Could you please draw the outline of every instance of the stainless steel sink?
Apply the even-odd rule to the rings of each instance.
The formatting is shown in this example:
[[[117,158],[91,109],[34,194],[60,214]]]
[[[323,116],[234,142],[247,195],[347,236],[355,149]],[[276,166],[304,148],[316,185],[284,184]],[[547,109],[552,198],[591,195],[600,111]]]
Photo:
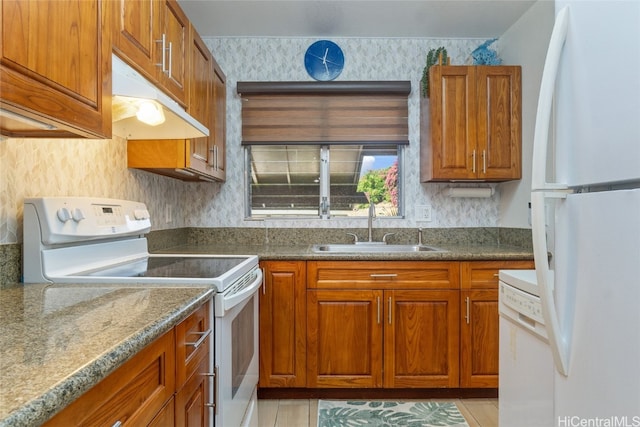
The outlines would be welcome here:
[[[375,242],[369,243],[363,242],[365,243],[347,244],[317,244],[312,247],[313,252],[322,253],[379,253],[392,252],[396,253],[401,252],[446,252],[446,250],[432,246],[424,245],[400,244],[388,244]]]

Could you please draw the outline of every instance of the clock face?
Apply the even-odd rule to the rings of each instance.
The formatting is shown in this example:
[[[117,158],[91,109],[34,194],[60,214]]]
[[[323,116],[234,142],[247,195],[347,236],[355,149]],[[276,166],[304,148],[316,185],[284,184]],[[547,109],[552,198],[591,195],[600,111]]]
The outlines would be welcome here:
[[[330,81],[335,79],[342,72],[344,65],[344,56],[342,51],[338,45],[328,40],[319,40],[310,45],[306,52],[304,60],[306,69],[309,75],[313,78],[320,81]]]

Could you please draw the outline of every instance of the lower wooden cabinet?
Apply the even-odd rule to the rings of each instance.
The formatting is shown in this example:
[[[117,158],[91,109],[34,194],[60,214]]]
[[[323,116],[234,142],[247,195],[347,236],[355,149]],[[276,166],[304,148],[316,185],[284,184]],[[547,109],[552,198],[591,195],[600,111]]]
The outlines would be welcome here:
[[[383,319],[384,327],[384,387],[393,388],[425,388],[458,387],[459,345],[459,290],[393,290],[384,292],[384,314]]]
[[[175,332],[171,330],[151,344],[118,369],[95,386],[49,421],[46,426],[96,425],[113,426],[119,421],[124,425],[136,426],[149,424],[174,394],[175,388]]]
[[[213,379],[209,368],[210,340],[213,339],[209,313],[209,304],[204,304],[176,327],[176,376],[175,427],[195,427],[200,426],[204,427],[209,425],[210,413],[209,404],[213,403],[209,393],[209,381]]]
[[[533,261],[392,261],[266,261],[260,262],[265,271],[265,286],[260,298],[260,388],[498,388],[499,321],[498,306],[498,270],[503,269],[530,269],[534,267]]]
[[[188,426],[193,427],[209,425],[209,404],[211,400],[209,394],[209,342],[213,338],[209,318],[209,303],[207,302],[174,328],[163,335],[48,421],[45,426],[97,425],[112,426],[120,422],[122,426]]]
[[[208,364],[208,360],[204,358],[197,367],[195,373],[189,377],[182,389],[177,392],[175,400],[175,427],[185,427],[200,426],[204,427],[209,425],[209,415],[210,411],[208,403],[210,403],[209,394],[209,378],[205,374],[209,371]]]
[[[307,295],[307,386],[326,388],[345,387],[370,388],[382,386],[382,340],[383,336],[382,307],[383,290],[308,290]]]
[[[260,364],[259,387],[306,387],[306,381],[306,272],[306,261],[264,261],[260,263],[264,271],[264,282],[262,291],[259,298],[260,314],[259,328],[260,346]]]
[[[498,273],[500,269],[534,269],[534,261],[475,261],[475,262],[460,262],[461,292],[460,347],[460,387],[467,388],[498,388],[499,351]]]
[[[308,265],[307,318],[308,362],[307,369],[307,387],[362,387],[413,388],[458,387],[459,315],[458,264],[454,262],[396,262],[310,261]]]

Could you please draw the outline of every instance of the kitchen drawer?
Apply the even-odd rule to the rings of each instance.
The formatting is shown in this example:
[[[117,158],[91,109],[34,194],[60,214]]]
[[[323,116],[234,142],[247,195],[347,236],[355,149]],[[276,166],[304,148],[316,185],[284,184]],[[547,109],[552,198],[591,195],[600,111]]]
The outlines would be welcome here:
[[[97,425],[111,426],[121,421],[123,426],[137,426],[149,424],[171,398],[175,390],[175,334],[173,328],[140,352],[45,424],[46,426]]]
[[[337,289],[396,289],[400,288],[413,289],[459,289],[459,262],[423,261],[308,261],[307,266],[307,288]]]
[[[461,262],[460,269],[461,289],[498,289],[498,274],[499,270],[516,269],[534,269],[534,262],[530,260],[516,260],[514,261],[483,261]]]
[[[209,356],[209,351],[210,341],[213,337],[212,327],[210,323],[209,314],[209,304],[205,303],[198,309],[176,327],[176,389],[180,390],[188,378],[193,374],[203,358]]]

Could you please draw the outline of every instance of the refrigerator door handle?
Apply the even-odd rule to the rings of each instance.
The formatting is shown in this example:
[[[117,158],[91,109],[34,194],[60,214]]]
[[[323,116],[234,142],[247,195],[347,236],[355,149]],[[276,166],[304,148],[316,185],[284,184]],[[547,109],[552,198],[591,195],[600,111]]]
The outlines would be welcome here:
[[[542,76],[535,123],[532,160],[532,190],[563,190],[567,188],[566,184],[546,183],[547,171],[547,154],[549,139],[549,133],[555,87],[559,64],[568,29],[568,5],[558,12],[550,40]]]
[[[557,370],[566,376],[568,372],[569,339],[569,331],[561,331],[558,313],[556,308],[553,289],[554,274],[549,268],[546,228],[545,198],[562,198],[571,192],[566,184],[556,183],[547,183],[547,154],[554,93],[560,60],[568,29],[568,5],[558,12],[550,40],[542,76],[535,124],[533,145],[531,210],[532,222],[532,230],[536,276],[540,293],[542,310],[550,345]]]
[[[570,331],[562,331],[554,296],[554,272],[549,269],[547,240],[546,239],[546,225],[545,198],[549,196],[555,198],[562,197],[562,193],[532,192],[532,232],[534,256],[537,283],[539,291],[543,317],[556,368],[564,376],[568,376],[568,368],[570,348]]]

